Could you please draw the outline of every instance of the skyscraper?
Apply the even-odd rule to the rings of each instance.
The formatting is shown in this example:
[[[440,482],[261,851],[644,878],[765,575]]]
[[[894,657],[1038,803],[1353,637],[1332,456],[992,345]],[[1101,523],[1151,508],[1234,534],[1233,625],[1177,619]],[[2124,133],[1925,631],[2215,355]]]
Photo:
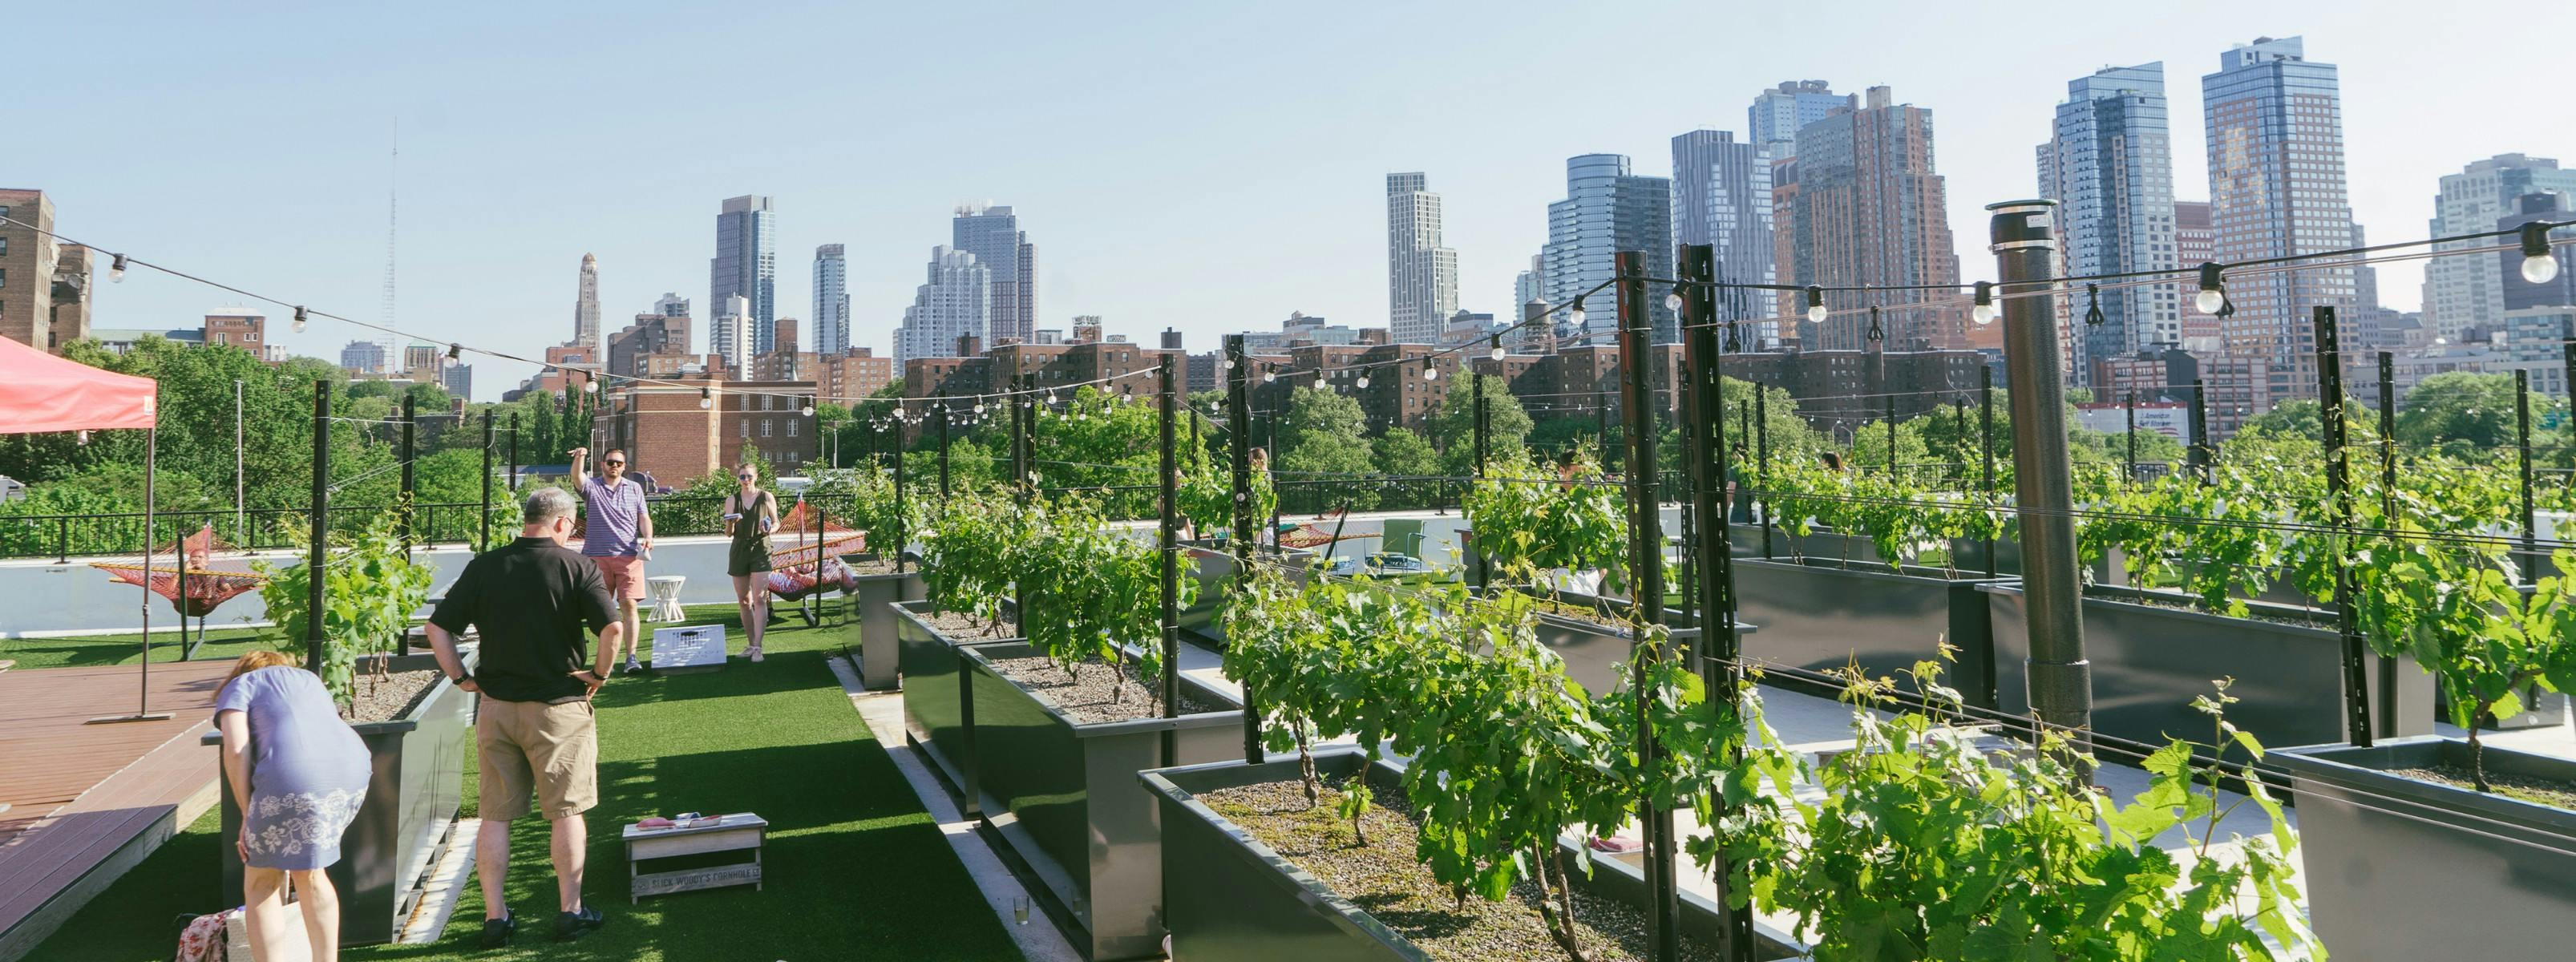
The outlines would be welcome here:
[[[2215,260],[2216,251],[2210,204],[2205,201],[2178,201],[2174,205],[2176,261],[2180,267],[2191,268]],[[2188,351],[2207,353],[2221,351],[2222,341],[2217,317],[2191,309],[2184,309],[2181,316],[2182,345]]]
[[[752,329],[751,354],[768,353],[771,327],[775,319],[775,217],[771,197],[748,195],[724,200],[717,222],[716,255],[711,261],[711,305],[721,318],[730,297],[745,297]],[[723,331],[726,325],[719,324],[710,331]],[[711,342],[710,352],[720,353]]]
[[[990,329],[978,332],[993,347],[1007,341],[1027,341],[1032,338],[1036,320],[1034,249],[1021,229],[1011,206],[991,206],[979,203],[958,206],[952,225],[952,249],[970,254],[990,274]],[[942,347],[940,357],[954,347]]]
[[[1673,222],[1676,246],[1704,244],[1714,246],[1717,277],[1722,281],[1767,284],[1775,281],[1771,164],[1756,144],[1735,142],[1731,131],[1697,130],[1673,138]],[[1718,300],[1721,319],[1756,318],[1755,337],[1770,340],[1774,303],[1770,292],[1725,291]]]
[[[2467,164],[2460,173],[2441,176],[2434,215],[2430,221],[2431,236],[2441,237],[2495,230],[2498,219],[2518,213],[2518,201],[2523,195],[2548,191],[2576,192],[2576,170],[2562,170],[2555,159],[2504,154]],[[2499,257],[2450,256],[2426,261],[2423,300],[2425,323],[2453,341],[2460,341],[2469,327],[2492,330],[2502,323],[2507,274]],[[2470,241],[2439,245],[2436,249],[2454,249],[2487,244],[2493,241]]]
[[[655,316],[685,318],[691,317],[691,301],[672,292],[668,292],[658,299],[649,313]]]
[[[2336,67],[2304,60],[2301,38],[2264,38],[2222,54],[2220,71],[2202,77],[2216,261],[2224,264],[2345,248],[2355,235],[2346,190]],[[2315,397],[2318,387],[2311,308],[2330,305],[2347,314],[2355,305],[2355,272],[2346,266],[2226,278],[2226,294],[2235,312],[2220,321],[2220,334],[2228,352],[2265,359],[2272,374],[2246,414],[2257,414],[2290,397]]]
[[[2069,82],[2069,97],[2056,107],[2053,138],[2038,149],[2039,196],[2061,201],[2063,227],[2058,235],[2066,274],[2081,275],[2177,269],[2178,261],[2167,108],[2161,62],[2129,67],[2108,67]],[[2094,361],[2134,356],[2151,345],[2178,343],[2182,337],[2181,286],[2179,281],[2107,290],[2064,300],[2059,315],[2071,336],[2065,340],[2073,352],[2069,384],[2092,386]],[[2098,306],[2099,323],[2087,316]]]
[[[1798,132],[1807,125],[1823,119],[1835,109],[1846,105],[1848,98],[1832,93],[1824,80],[1785,81],[1757,95],[1748,111],[1747,138],[1750,144],[1767,152],[1769,161],[1786,160],[1796,155]]]
[[[1594,153],[1569,158],[1567,199],[1549,204],[1549,240],[1542,253],[1545,299],[1563,305],[1615,276],[1614,253],[1631,250],[1646,252],[1647,270],[1658,277],[1673,269],[1671,179],[1631,175],[1628,156]],[[1679,340],[1674,317],[1659,294],[1647,298],[1647,307],[1658,344]],[[1586,304],[1588,330],[1616,331],[1615,307],[1606,289]]]
[[[1794,171],[1793,192],[1774,192],[1789,202],[1780,245],[1790,259],[1778,266],[1786,284],[1834,286],[1956,285],[1960,272],[1946,213],[1945,182],[1934,170],[1932,111],[1893,103],[1891,88],[1876,86],[1798,132],[1795,163],[1780,166]],[[1811,350],[1920,350],[1967,346],[1954,310],[1904,307],[1909,304],[1954,302],[1959,295],[1946,291],[1892,291],[1826,293],[1825,306],[1840,313],[1890,307],[1879,320],[1883,339],[1869,340],[1870,318],[1860,313],[1839,314],[1820,327],[1799,322],[1801,344]]]
[[[991,329],[992,295],[991,271],[972,253],[943,246],[933,247],[925,284],[918,286],[915,302],[907,308],[896,336],[896,365],[915,358],[958,356],[960,338],[973,337],[992,347]]]
[[[843,354],[849,346],[850,325],[848,296],[846,292],[846,262],[843,244],[825,244],[815,250],[814,277],[815,352],[827,356]]]
[[[756,345],[763,335],[758,332],[770,326],[755,319],[749,299],[739,294],[726,297],[718,302],[710,327],[708,353],[721,358],[731,375],[738,379],[747,377],[751,358],[760,353]]]
[[[1447,318],[1457,310],[1457,262],[1454,250],[1442,246],[1442,201],[1440,195],[1428,191],[1424,172],[1387,174],[1387,242],[1391,339],[1399,343],[1436,343]]]
[[[598,279],[597,260],[594,254],[586,253],[581,264],[575,315],[575,333],[571,342],[597,351],[601,338],[601,313],[598,295]]]

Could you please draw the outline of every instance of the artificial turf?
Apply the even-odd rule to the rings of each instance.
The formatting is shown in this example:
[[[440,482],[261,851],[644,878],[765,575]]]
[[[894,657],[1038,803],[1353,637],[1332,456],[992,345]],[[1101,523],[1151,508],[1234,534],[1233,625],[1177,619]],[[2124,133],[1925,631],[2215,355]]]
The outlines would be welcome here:
[[[138,632],[121,635],[88,636],[0,640],[0,660],[14,660],[13,670],[48,668],[129,665],[139,662],[143,638]],[[256,648],[275,647],[271,629],[209,627],[204,633],[204,643],[193,653],[193,660],[230,660]],[[176,625],[162,625],[153,630],[152,660],[156,664],[181,660],[183,645]],[[191,628],[186,641],[194,643],[198,634]]]
[[[651,962],[686,960],[1006,959],[1018,953],[871,730],[859,719],[825,661],[853,636],[836,624],[808,630],[800,625],[770,631],[762,665],[736,659],[722,672],[654,677],[621,675],[598,693],[601,805],[589,813],[588,900],[608,914],[608,925],[578,942],[557,945],[546,938],[556,906],[543,820],[527,817],[516,822],[507,897],[524,922],[517,946],[487,953],[474,947],[485,905],[479,884],[468,884],[445,935],[433,944],[344,950],[343,959],[579,959]],[[93,901],[28,958],[144,962],[171,957],[179,915],[216,910],[218,829],[211,811]],[[620,830],[627,821],[683,811],[757,812],[769,821],[763,892],[741,887],[650,898],[628,905]],[[691,624],[726,623],[737,652],[743,644],[728,607],[692,610]],[[469,813],[476,787],[469,754],[465,788]]]

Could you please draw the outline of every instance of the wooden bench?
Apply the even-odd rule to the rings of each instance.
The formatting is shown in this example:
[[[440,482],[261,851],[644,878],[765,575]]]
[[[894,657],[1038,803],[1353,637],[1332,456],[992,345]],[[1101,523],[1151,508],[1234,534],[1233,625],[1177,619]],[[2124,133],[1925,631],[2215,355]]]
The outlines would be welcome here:
[[[634,824],[626,825],[622,833],[630,869],[630,905],[646,895],[658,895],[746,884],[762,889],[762,851],[768,822],[753,813],[737,813],[696,820],[713,824],[684,823],[666,828],[647,828]],[[732,851],[749,851],[750,861],[671,871],[643,872],[638,864],[647,860]]]

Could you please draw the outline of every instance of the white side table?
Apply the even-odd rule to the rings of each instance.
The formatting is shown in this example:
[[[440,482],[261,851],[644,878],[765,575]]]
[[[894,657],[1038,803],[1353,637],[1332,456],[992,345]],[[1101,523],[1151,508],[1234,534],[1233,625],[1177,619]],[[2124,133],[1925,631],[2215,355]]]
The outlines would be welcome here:
[[[685,620],[686,616],[679,599],[685,584],[685,576],[655,576],[647,579],[649,595],[653,604],[643,616],[645,620],[674,622]]]

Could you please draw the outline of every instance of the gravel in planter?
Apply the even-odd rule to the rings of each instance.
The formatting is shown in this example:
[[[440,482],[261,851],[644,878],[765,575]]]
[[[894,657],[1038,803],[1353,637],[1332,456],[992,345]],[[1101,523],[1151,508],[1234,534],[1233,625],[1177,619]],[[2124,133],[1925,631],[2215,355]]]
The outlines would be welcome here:
[[[1096,661],[1082,663],[1078,674],[1070,674],[1044,655],[992,660],[995,670],[1026,692],[1045,701],[1079,724],[1110,723],[1160,717],[1159,693],[1131,676],[1121,677],[1106,664]],[[1224,710],[1222,706],[1204,705],[1185,688],[1180,699],[1181,715]]]
[[[2576,782],[2531,777],[2490,771],[2487,779],[2495,795],[2531,803],[2576,811]],[[2389,770],[2388,774],[2474,792],[2471,772],[2463,767],[2445,765],[2432,768],[2410,768]]]
[[[940,610],[920,615],[921,619],[932,628],[953,641],[998,640],[1017,637],[1019,628],[1014,620],[985,621],[968,612]]]
[[[897,565],[892,561],[882,559],[862,562],[845,560],[842,562],[853,574],[860,576],[870,576],[898,574]],[[899,573],[918,573],[918,567]]]
[[[436,668],[388,673],[380,678],[367,671],[360,671],[354,681],[352,704],[343,710],[344,720],[354,723],[390,721],[405,716],[429,693],[442,674]]]
[[[1336,815],[1340,781],[1327,779],[1320,801],[1310,808],[1300,783],[1293,780],[1200,793],[1198,799],[1437,960],[1526,960],[1558,962],[1569,958],[1548,931],[1539,909],[1541,892],[1527,881],[1515,884],[1510,898],[1498,904],[1470,894],[1462,909],[1448,888],[1438,883],[1414,854],[1417,823],[1405,799],[1396,793],[1380,792],[1362,819],[1370,844],[1355,848],[1348,822]],[[1645,914],[1626,903],[1577,890],[1574,897],[1578,941],[1595,962],[1644,959],[1648,950]],[[1682,958],[1717,960],[1716,947],[1696,939],[1685,939]],[[1568,873],[1580,873],[1571,855],[1564,860]]]

